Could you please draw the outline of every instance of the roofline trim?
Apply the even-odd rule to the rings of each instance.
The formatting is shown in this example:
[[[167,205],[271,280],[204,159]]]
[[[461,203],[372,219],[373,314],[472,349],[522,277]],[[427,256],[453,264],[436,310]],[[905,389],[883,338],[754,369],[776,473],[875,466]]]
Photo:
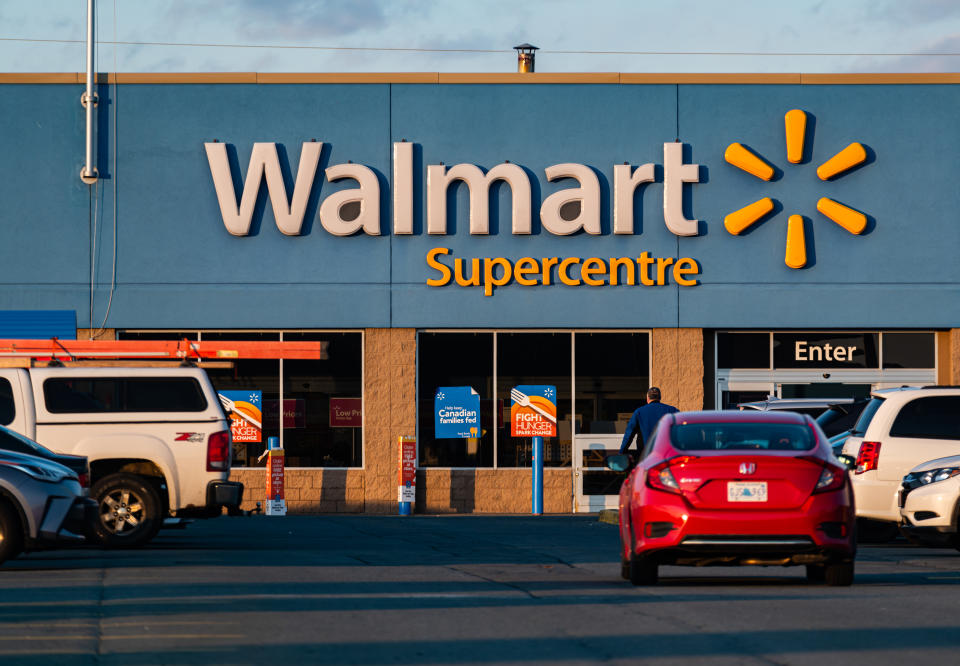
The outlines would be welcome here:
[[[299,73],[210,72],[206,73],[100,73],[97,77],[99,84],[405,84],[617,84],[625,85],[678,84],[704,85],[735,84],[810,85],[891,85],[960,84],[960,73],[871,73],[849,74],[759,73],[625,73],[612,72],[576,73],[448,73],[427,72],[413,73]],[[0,73],[0,84],[86,84],[86,73]]]

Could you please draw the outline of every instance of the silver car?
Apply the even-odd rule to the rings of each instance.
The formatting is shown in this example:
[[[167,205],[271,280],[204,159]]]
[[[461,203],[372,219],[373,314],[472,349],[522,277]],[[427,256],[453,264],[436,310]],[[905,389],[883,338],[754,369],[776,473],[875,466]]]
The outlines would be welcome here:
[[[0,563],[17,556],[22,552],[60,543],[82,541],[96,515],[96,502],[85,497],[76,473],[63,465],[39,457],[0,449]]]

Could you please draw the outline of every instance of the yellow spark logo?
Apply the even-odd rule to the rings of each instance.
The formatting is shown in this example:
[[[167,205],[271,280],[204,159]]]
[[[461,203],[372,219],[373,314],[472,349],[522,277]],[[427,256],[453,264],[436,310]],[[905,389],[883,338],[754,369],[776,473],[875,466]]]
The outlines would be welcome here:
[[[739,143],[732,143],[725,151],[725,160],[734,166],[763,180],[771,181],[776,170],[766,160]],[[822,214],[852,234],[859,235],[864,231],[868,221],[864,214],[829,198],[823,197],[817,203],[817,210]],[[867,158],[866,149],[855,141],[818,167],[817,174],[821,180],[827,181],[865,162]],[[790,163],[800,163],[803,155],[806,131],[807,117],[805,111],[794,109],[785,113],[785,126],[787,158]],[[729,214],[724,219],[724,226],[730,234],[739,235],[774,209],[774,201],[766,197]],[[788,220],[785,259],[786,266],[796,269],[803,268],[807,262],[806,243],[802,215],[792,214]]]

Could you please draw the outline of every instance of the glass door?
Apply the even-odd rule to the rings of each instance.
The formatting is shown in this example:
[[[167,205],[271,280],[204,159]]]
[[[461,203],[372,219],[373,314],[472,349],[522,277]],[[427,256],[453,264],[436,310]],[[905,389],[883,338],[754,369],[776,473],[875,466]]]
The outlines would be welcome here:
[[[577,435],[575,439],[573,460],[574,474],[574,512],[595,512],[605,509],[616,509],[619,505],[619,490],[626,475],[606,468],[604,463],[607,455],[618,454],[623,435],[617,434],[596,434],[592,435]]]
[[[777,395],[775,382],[769,381],[749,381],[739,380],[721,375],[718,378],[716,395],[718,400],[715,408],[723,410],[736,409],[738,404],[748,402],[753,402],[765,400],[772,395]]]
[[[857,384],[830,382],[822,382],[799,383],[784,383],[779,385],[779,393],[782,398],[857,398],[870,396],[871,384]]]

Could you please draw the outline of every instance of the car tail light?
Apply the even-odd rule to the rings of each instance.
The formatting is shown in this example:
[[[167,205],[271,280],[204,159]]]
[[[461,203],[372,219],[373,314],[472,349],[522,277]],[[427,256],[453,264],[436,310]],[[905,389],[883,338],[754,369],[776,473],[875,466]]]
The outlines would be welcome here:
[[[878,467],[881,443],[874,441],[863,441],[859,449],[856,463],[855,474],[861,474],[865,472],[877,469]]]
[[[225,430],[211,434],[208,440],[207,459],[207,472],[225,471],[229,470],[230,466],[231,452],[231,434],[229,430]]]
[[[88,489],[90,488],[90,476],[88,472],[78,473],[78,478],[81,488]]]
[[[663,462],[653,467],[648,471],[646,480],[649,487],[662,491],[680,494],[681,490],[670,468],[674,466],[680,466],[696,458],[689,456],[681,456]]]
[[[831,465],[825,465],[813,492],[816,493],[828,492],[843,489],[847,475],[847,470]]]

